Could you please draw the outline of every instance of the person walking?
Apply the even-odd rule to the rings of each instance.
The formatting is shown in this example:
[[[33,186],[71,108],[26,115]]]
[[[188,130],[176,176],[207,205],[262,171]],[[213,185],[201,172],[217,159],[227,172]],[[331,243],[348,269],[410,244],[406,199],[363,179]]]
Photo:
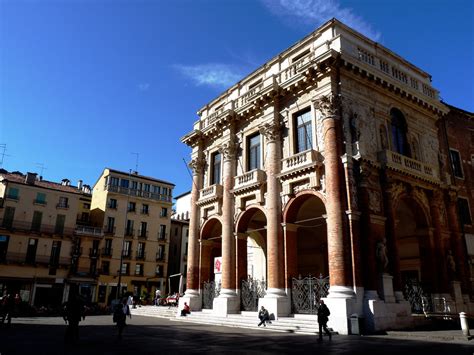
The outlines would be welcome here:
[[[2,325],[7,319],[7,325],[10,325],[11,323],[12,314],[14,310],[15,305],[15,301],[13,297],[9,292],[7,295],[3,297],[2,302]]]
[[[328,307],[327,307],[322,299],[321,298],[320,303],[320,304],[317,311],[317,319],[319,326],[319,342],[323,341],[323,336],[322,332],[323,328],[325,332],[329,337],[329,340],[331,340],[332,336],[330,332],[327,327],[327,323],[329,319],[330,312]]]
[[[155,292],[155,306],[159,306],[160,304],[161,294],[161,290],[157,288]]]
[[[85,310],[84,305],[79,296],[79,295],[74,292],[70,294],[69,299],[64,305],[63,310],[63,318],[67,325],[65,335],[65,343],[70,344],[76,344],[79,339],[79,322],[85,319]]]
[[[270,318],[269,315],[268,310],[265,309],[263,305],[260,310],[258,316],[260,320],[260,323],[257,325],[260,326],[263,324],[264,327],[266,327],[266,322],[269,322]]]
[[[127,300],[127,298],[123,298],[122,302],[116,305],[114,311],[113,317],[113,321],[116,323],[118,330],[118,339],[121,340],[124,327],[126,326],[126,318],[127,314],[131,319],[131,315],[129,306]]]

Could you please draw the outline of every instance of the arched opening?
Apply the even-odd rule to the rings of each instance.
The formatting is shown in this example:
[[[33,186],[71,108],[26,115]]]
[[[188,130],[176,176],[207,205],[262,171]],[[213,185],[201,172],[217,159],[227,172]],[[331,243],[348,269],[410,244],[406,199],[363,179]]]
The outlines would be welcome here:
[[[407,133],[408,127],[404,116],[401,111],[393,107],[390,112],[391,121],[392,145],[392,150],[400,154],[411,157],[409,146],[407,139]]]
[[[266,291],[267,269],[267,256],[266,227],[267,221],[264,212],[258,208],[249,208],[240,217],[237,223],[237,267],[237,283],[236,288],[241,289],[241,301],[242,309],[248,311],[257,311],[258,299],[264,297]]]
[[[220,282],[220,274],[219,270],[215,270],[215,264],[222,255],[222,223],[217,219],[213,218],[206,222],[203,227],[201,233],[201,237],[200,244],[201,242],[200,263],[200,278],[201,282],[208,282],[213,281]]]
[[[325,217],[326,211],[324,203],[320,197],[312,193],[308,193],[298,196],[290,202],[284,215],[285,227],[285,237],[286,273],[287,287],[291,288],[293,313],[316,313],[319,299],[327,296],[329,285],[328,249],[327,240],[327,229]]]

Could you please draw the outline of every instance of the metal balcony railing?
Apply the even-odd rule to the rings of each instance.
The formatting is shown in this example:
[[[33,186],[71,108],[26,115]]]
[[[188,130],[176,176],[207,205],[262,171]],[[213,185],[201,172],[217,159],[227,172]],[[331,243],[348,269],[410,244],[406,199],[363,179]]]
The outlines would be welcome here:
[[[92,258],[97,258],[99,255],[99,251],[98,249],[90,248],[89,252],[89,256]]]
[[[78,235],[87,235],[92,236],[101,237],[104,235],[104,231],[100,228],[88,226],[76,226],[75,230],[75,234]]]
[[[139,230],[138,234],[138,238],[141,239],[147,239],[148,237],[148,231],[144,230]]]
[[[113,249],[111,248],[102,248],[101,255],[104,257],[111,257],[113,252]]]
[[[72,235],[75,229],[71,227],[53,225],[49,225],[40,223],[36,223],[24,221],[20,221],[13,219],[0,219],[0,228],[11,230],[15,230],[28,232],[43,233],[53,235]]]
[[[144,252],[138,252],[137,250],[136,255],[136,260],[144,260],[146,256],[146,253]]]

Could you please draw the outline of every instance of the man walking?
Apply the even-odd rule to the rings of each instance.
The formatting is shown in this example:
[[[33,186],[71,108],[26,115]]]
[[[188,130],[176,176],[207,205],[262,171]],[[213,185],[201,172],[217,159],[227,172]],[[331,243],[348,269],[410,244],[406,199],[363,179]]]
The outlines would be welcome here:
[[[320,306],[318,307],[317,314],[318,318],[317,319],[319,326],[319,342],[323,341],[323,336],[322,331],[324,328],[325,333],[329,336],[329,340],[331,340],[332,336],[330,332],[327,327],[328,318],[330,314],[330,312],[328,308],[325,304],[323,300],[321,298],[320,302]]]

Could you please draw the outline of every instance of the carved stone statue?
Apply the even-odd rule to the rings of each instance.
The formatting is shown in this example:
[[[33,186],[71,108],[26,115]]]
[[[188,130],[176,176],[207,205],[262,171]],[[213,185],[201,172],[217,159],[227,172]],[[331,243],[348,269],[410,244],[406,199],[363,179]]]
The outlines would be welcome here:
[[[376,258],[379,269],[382,273],[387,271],[388,264],[389,262],[387,252],[386,242],[386,238],[383,238],[383,239],[377,242],[376,249]]]

